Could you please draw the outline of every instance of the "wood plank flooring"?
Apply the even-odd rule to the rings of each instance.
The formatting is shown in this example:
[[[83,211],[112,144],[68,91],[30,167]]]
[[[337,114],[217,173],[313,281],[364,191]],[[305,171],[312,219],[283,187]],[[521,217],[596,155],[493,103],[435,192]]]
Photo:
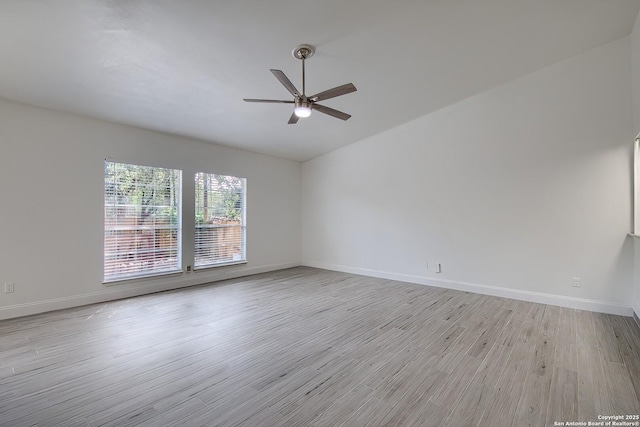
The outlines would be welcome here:
[[[395,426],[554,426],[554,422],[597,421],[599,415],[640,415],[640,330],[633,319],[309,268],[301,267],[202,286],[82,307],[0,322],[0,426]]]

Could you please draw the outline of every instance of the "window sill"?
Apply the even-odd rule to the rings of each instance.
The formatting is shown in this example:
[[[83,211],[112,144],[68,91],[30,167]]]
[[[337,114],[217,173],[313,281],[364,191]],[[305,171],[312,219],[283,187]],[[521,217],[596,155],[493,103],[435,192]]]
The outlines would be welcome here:
[[[233,266],[238,265],[247,264],[247,260],[241,260],[237,261],[232,261],[224,263],[221,263],[213,265],[197,267],[194,267],[194,272],[198,272],[205,271],[218,268],[221,267]]]

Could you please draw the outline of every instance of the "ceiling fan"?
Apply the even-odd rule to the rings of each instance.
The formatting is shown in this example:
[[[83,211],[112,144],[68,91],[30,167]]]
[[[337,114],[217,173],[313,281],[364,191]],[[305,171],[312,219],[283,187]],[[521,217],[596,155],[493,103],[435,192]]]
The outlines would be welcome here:
[[[292,53],[294,57],[302,61],[302,92],[301,94],[281,70],[272,69],[270,70],[285,88],[293,95],[294,99],[290,100],[250,99],[242,99],[246,102],[275,103],[294,104],[294,110],[287,124],[296,124],[300,118],[309,117],[313,110],[344,120],[350,119],[351,115],[317,103],[318,102],[353,92],[357,90],[355,86],[351,83],[345,84],[316,94],[308,97],[305,92],[305,60],[311,57],[315,53],[315,49],[312,45],[303,44],[294,49]]]

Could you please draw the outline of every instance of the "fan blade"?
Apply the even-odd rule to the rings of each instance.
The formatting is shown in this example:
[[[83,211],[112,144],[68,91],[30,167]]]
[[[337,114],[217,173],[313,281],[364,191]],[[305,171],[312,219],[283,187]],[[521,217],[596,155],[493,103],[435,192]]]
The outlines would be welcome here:
[[[288,122],[288,124],[296,124],[298,122],[299,118],[294,112],[291,116]]]
[[[299,92],[283,72],[279,70],[272,69],[270,70],[274,75],[280,82],[294,97],[298,98],[301,94]]]
[[[309,97],[310,100],[314,101],[321,101],[343,95],[356,91],[357,91],[356,87],[351,83],[350,83],[330,89]]]
[[[331,116],[344,120],[348,120],[351,116],[352,115],[336,110],[332,108],[317,104],[313,103],[311,106],[312,109]]]
[[[248,102],[267,103],[279,103],[294,104],[294,101],[284,100],[280,100],[260,99],[243,99],[243,101]]]

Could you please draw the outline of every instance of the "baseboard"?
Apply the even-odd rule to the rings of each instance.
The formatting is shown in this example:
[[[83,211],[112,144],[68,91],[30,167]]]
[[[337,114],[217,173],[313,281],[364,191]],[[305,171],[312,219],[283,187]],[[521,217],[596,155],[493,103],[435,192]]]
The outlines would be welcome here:
[[[179,275],[175,281],[160,284],[151,282],[137,285],[133,288],[120,289],[116,286],[105,287],[103,291],[84,294],[7,306],[0,308],[0,320],[8,319],[86,305],[133,297],[153,293],[183,288],[191,286],[213,283],[224,280],[290,268],[299,266],[301,263],[286,263],[234,270],[222,268],[213,274],[204,275],[198,272]]]
[[[635,321],[639,329],[640,327],[640,319],[637,312],[634,311],[633,313],[633,317]]]
[[[424,285],[488,295],[544,304],[610,314],[626,316],[633,316],[633,308],[613,303],[530,291],[520,290],[449,280],[426,278],[426,277],[381,271],[369,269],[309,261],[303,261],[304,266],[319,268],[335,271],[400,281]]]

